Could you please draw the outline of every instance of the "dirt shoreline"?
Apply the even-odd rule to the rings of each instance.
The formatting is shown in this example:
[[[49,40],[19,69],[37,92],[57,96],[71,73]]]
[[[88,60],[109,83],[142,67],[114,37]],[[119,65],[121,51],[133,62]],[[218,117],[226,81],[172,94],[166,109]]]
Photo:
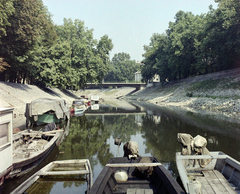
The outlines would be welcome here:
[[[14,107],[14,127],[19,127],[25,125],[25,116],[24,116],[26,104],[37,98],[61,98],[67,101],[70,106],[73,100],[82,95],[98,95],[103,99],[106,104],[111,104],[115,106],[119,105],[127,107],[132,106],[125,101],[118,102],[117,98],[122,98],[128,100],[133,100],[149,102],[158,106],[172,107],[185,110],[186,111],[197,112],[205,114],[217,114],[225,116],[232,119],[240,120],[240,68],[236,69],[203,76],[199,76],[164,85],[158,84],[154,86],[146,88],[142,90],[129,95],[131,93],[136,89],[134,88],[102,89],[71,91],[65,90],[61,90],[54,88],[40,88],[36,86],[6,82],[0,82],[0,107]],[[214,82],[221,83],[215,87],[204,89],[204,86],[192,89],[194,85],[207,81],[214,83]],[[188,95],[189,91],[191,92],[191,96]]]

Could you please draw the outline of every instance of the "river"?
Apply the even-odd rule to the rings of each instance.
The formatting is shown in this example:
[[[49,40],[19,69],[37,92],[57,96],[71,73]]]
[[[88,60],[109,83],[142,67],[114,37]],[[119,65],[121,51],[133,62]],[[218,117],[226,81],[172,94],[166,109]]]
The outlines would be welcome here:
[[[122,108],[111,106],[104,106],[100,104],[99,109],[93,110],[89,109],[82,115],[72,115],[69,123],[65,123],[65,132],[61,144],[53,150],[41,166],[43,166],[47,163],[54,160],[77,159],[89,159],[93,172],[93,180],[94,182],[101,171],[110,158],[119,156],[123,156],[123,144],[128,141],[132,140],[138,142],[140,156],[155,156],[170,172],[176,178],[178,174],[175,161],[175,153],[181,151],[181,145],[177,141],[177,133],[189,133],[194,137],[200,135],[206,138],[208,143],[207,147],[209,151],[221,151],[240,161],[240,125],[237,121],[214,115],[209,115],[183,111],[175,109],[160,107],[151,104],[136,102],[132,102],[131,106]],[[40,182],[30,189],[28,193],[84,193],[87,189],[87,183],[83,178],[81,181],[73,182],[60,181],[58,182],[53,180],[46,182]],[[8,193],[10,187],[12,188],[19,184],[19,180],[8,180],[5,186],[4,193]],[[122,143],[119,147],[113,144],[116,137],[121,138]]]

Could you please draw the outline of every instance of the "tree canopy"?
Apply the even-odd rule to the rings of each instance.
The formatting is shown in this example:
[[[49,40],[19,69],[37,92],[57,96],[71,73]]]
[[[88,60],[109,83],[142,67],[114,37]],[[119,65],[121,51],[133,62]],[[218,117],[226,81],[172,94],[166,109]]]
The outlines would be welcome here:
[[[176,13],[174,22],[169,22],[169,26],[165,34],[155,34],[151,37],[149,45],[145,45],[143,57],[142,76],[144,81],[150,81],[156,73],[160,75],[161,82],[175,80],[203,74],[213,72],[234,68],[239,66],[240,40],[240,27],[240,2],[236,0],[215,0],[219,3],[217,9],[213,9],[211,5],[207,14],[196,15],[196,16],[189,12],[180,11]]]
[[[63,25],[54,25],[50,14],[47,9],[43,4],[42,0],[13,0],[6,2],[4,1],[0,2],[0,10],[3,6],[5,13],[2,13],[4,19],[0,24],[1,30],[0,64],[1,80],[6,80],[14,82],[23,82],[26,80],[31,84],[38,84],[53,87],[78,89],[85,86],[88,81],[99,83],[107,73],[109,69],[109,54],[113,47],[112,40],[106,35],[102,36],[99,41],[93,38],[93,29],[88,29],[84,24],[84,22],[78,19],[74,20],[64,18]]]
[[[134,73],[136,73],[139,69],[140,71],[140,63],[138,63],[134,60],[131,60],[131,58],[129,54],[123,52],[121,53],[114,54],[114,55],[110,63],[110,69],[104,80],[106,81],[113,82],[119,82],[134,81]]]

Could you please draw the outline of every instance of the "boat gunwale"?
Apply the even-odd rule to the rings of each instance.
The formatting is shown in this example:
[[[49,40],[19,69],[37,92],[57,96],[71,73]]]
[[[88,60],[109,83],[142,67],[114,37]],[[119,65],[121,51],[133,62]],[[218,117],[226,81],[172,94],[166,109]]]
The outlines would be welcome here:
[[[11,192],[11,194],[18,193],[22,193],[25,191],[41,177],[45,176],[54,175],[60,175],[58,174],[49,174],[49,170],[50,172],[56,165],[61,164],[83,164],[86,168],[86,169],[84,174],[88,174],[90,175],[89,179],[89,183],[88,190],[89,188],[89,191],[92,186],[92,171],[90,163],[88,159],[71,159],[69,160],[63,160],[55,161],[51,162],[41,169],[31,176],[20,185]],[[75,174],[75,171],[60,171],[66,175]]]
[[[103,193],[107,183],[109,182],[110,177],[113,177],[113,173],[114,173],[116,168],[133,167],[131,168],[138,166],[153,166],[155,172],[157,177],[161,180],[162,183],[170,193],[174,193],[179,194],[185,193],[183,190],[167,169],[160,163],[158,161],[155,157],[148,157],[153,160],[152,163],[129,163],[116,163],[117,159],[121,160],[121,158],[128,158],[126,157],[118,157],[116,158],[111,158],[109,161],[102,170],[95,181],[93,186],[90,191],[90,194]],[[127,182],[123,183],[124,184],[128,184],[128,180]],[[130,185],[131,181],[129,181]],[[114,181],[116,181],[115,178]]]
[[[210,152],[210,155],[182,155],[181,152],[176,152],[176,162],[178,171],[183,185],[187,193],[194,193],[191,183],[187,175],[188,174],[187,170],[184,166],[182,161],[185,160],[205,159],[213,159],[215,160],[215,164],[213,168],[212,167],[213,171],[215,169],[217,160],[224,160],[225,162],[224,167],[227,164],[231,165],[231,166],[239,171],[240,171],[240,162],[239,162],[230,156],[220,151],[213,151],[215,152]],[[206,168],[202,168],[200,169],[196,168],[195,170],[200,170],[204,171],[204,169],[208,170]],[[223,168],[221,171],[217,170],[222,174],[224,173],[220,172],[225,168],[223,167]],[[231,161],[232,164],[231,164],[227,161]],[[234,166],[232,165],[234,164]],[[238,164],[238,168],[237,166]]]

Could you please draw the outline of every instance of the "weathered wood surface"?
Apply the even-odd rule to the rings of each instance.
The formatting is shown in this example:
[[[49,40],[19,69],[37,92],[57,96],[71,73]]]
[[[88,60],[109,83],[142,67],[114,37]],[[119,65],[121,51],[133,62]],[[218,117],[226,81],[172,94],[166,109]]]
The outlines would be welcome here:
[[[196,177],[196,180],[200,182],[201,183],[202,191],[203,194],[205,193],[228,194],[236,194],[235,190],[232,187],[225,178],[219,171],[215,170],[211,170],[209,171],[202,171],[202,172],[204,176],[202,177]]]
[[[201,183],[201,190],[202,194],[209,194],[216,193],[214,194],[223,193],[231,194],[234,193],[240,193],[240,163],[229,156],[221,152],[210,152],[210,155],[191,156],[193,155],[188,156],[180,155],[180,153],[176,153],[176,160],[179,173],[184,186],[188,193],[194,193],[193,184],[195,184],[190,181],[195,179],[195,180]],[[196,165],[192,165],[191,162],[194,159],[210,159],[214,159],[204,168],[200,168]]]
[[[12,193],[12,194],[17,193],[22,193],[35,182],[41,177],[45,176],[54,175],[63,175],[82,174],[87,174],[88,184],[88,189],[89,191],[92,185],[92,171],[89,160],[85,159],[82,160],[80,159],[76,160],[69,160],[55,161],[50,163],[40,170],[33,175],[16,188]],[[57,165],[62,165],[71,166],[72,163],[75,167],[77,163],[78,164],[83,165],[81,164],[85,163],[85,170],[71,171],[50,171]]]
[[[147,194],[152,194],[154,190],[155,193],[177,194],[181,194],[185,193],[176,181],[172,176],[157,159],[153,157],[148,157],[153,163],[139,163],[140,159],[129,160],[128,157],[117,157],[115,158],[111,158],[108,163],[103,169],[95,181],[91,189],[89,194],[116,193],[127,193],[136,192],[133,194],[140,194],[145,192]],[[147,177],[143,175],[139,177],[135,171],[137,167],[148,167],[153,166],[153,173]],[[127,172],[128,176],[128,180],[125,182],[117,182],[114,177],[114,173],[118,170],[123,170]],[[128,189],[134,189],[129,191]]]
[[[160,163],[121,163],[117,164],[106,164],[106,166],[113,167],[143,167],[154,166],[163,165]]]
[[[151,189],[127,189],[127,194],[153,194],[153,190]]]

